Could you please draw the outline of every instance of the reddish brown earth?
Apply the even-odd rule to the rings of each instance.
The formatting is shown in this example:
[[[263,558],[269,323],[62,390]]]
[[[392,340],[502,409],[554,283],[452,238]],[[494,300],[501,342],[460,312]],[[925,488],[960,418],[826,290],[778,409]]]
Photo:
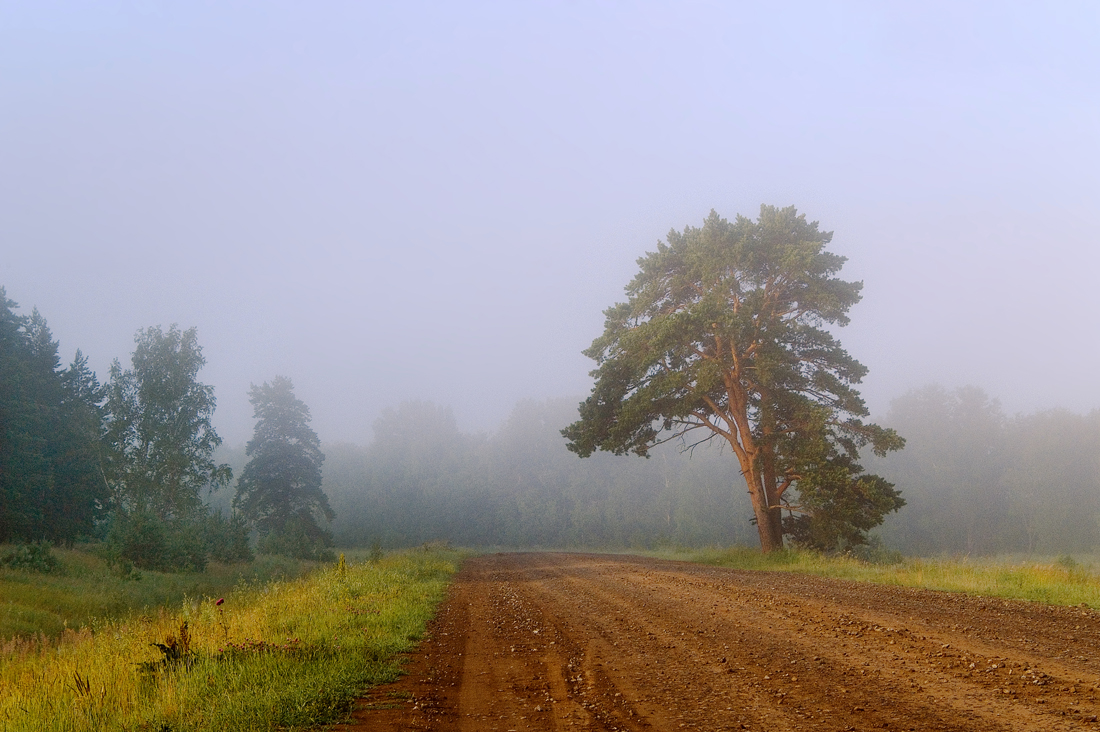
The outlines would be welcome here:
[[[727,570],[635,557],[564,554],[503,554],[470,559],[457,577],[424,642],[409,660],[407,677],[364,698],[346,730],[738,730],[1044,730],[1099,729],[1100,615],[1088,609],[1055,607],[779,573]]]

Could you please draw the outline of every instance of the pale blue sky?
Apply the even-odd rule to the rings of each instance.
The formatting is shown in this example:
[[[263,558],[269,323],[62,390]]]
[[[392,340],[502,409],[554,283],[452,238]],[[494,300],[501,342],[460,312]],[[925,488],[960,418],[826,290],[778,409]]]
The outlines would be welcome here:
[[[673,228],[699,224],[712,207],[724,216],[755,215],[760,204],[794,205],[835,234],[833,249],[851,258],[845,276],[865,281],[865,295],[841,341],[872,369],[863,391],[880,417],[894,396],[928,382],[981,384],[1011,411],[1063,406],[1079,412],[1100,407],[1100,290],[1095,283],[1100,261],[1100,5],[1093,3],[552,3],[0,2],[0,283],[27,312],[37,304],[60,339],[65,360],[80,346],[103,377],[112,357],[127,361],[136,329],[152,324],[197,326],[209,363],[202,377],[218,389],[218,427],[229,442],[243,442],[252,431],[247,385],[285,373],[312,409],[321,438],[366,441],[380,408],[414,397],[450,404],[467,429],[493,429],[518,399],[586,394],[591,363],[579,354],[601,330],[603,309],[619,299],[639,257]]]

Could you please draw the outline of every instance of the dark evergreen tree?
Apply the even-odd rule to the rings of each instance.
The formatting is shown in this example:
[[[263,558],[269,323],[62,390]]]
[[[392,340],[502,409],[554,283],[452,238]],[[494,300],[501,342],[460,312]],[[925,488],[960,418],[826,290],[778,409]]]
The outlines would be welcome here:
[[[276,376],[272,382],[250,388],[249,396],[257,422],[253,437],[245,448],[250,459],[239,477],[234,507],[255,526],[260,535],[259,549],[264,552],[317,559],[327,556],[332,542],[331,534],[317,523],[319,519],[330,521],[335,517],[322,488],[322,466],[324,459],[318,436],[309,425],[311,418],[308,406],[294,395],[290,378]]]
[[[59,350],[45,319],[35,308],[29,317],[16,314],[16,305],[0,286],[0,541],[47,539],[56,542],[66,542],[90,534],[106,503],[106,488],[100,469],[98,442],[102,424],[99,406],[103,398],[97,381],[80,351],[69,370],[60,369]]]
[[[102,441],[104,413],[103,409],[104,391],[79,348],[70,366],[60,374],[62,391],[58,414],[59,418],[54,430],[54,450],[51,456],[55,479],[58,486],[45,512],[58,539],[66,540],[92,534],[96,523],[104,514],[109,502],[109,490],[102,471]]]

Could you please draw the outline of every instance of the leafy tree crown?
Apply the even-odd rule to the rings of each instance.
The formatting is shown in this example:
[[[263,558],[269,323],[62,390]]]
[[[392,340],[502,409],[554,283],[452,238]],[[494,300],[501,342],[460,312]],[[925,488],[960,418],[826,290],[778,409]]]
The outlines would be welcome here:
[[[869,413],[856,387],[868,370],[844,350],[828,328],[847,325],[849,309],[859,301],[862,283],[845,281],[836,276],[847,259],[825,249],[833,237],[793,209],[762,206],[756,222],[740,215],[732,223],[711,212],[702,227],[670,232],[666,241],[638,260],[640,271],[625,289],[628,299],[605,310],[605,330],[584,353],[597,362],[593,393],[580,407],[580,420],[564,430],[570,449],[584,457],[598,449],[646,456],[653,446],[679,438],[686,447],[719,437],[730,445],[766,517],[792,483],[803,489],[836,482],[823,476],[838,471],[851,478],[862,470],[855,461],[861,448],[870,445],[878,455],[903,446],[896,432],[861,421]]]

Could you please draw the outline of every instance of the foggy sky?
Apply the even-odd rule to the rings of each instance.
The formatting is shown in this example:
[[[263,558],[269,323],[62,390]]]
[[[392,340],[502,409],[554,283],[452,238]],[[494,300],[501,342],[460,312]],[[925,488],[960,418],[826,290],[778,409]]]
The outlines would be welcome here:
[[[755,216],[761,204],[793,205],[836,235],[831,249],[850,258],[842,276],[865,281],[864,297],[840,339],[871,370],[861,389],[879,418],[893,397],[927,382],[981,385],[1013,412],[1060,406],[1083,412],[1100,406],[1097,202],[1100,197],[1100,7],[1096,3],[332,3],[0,2],[0,282],[26,314],[37,305],[61,343],[63,361],[81,347],[102,379],[113,357],[127,364],[138,327],[197,326],[208,364],[200,377],[217,388],[216,427],[230,445],[247,440],[253,429],[247,387],[281,374],[292,378],[323,440],[366,441],[380,409],[410,398],[450,404],[465,430],[493,430],[517,400],[587,394],[593,364],[579,353],[602,331],[602,310],[620,300],[639,258],[671,229],[700,225],[709,211]]]

